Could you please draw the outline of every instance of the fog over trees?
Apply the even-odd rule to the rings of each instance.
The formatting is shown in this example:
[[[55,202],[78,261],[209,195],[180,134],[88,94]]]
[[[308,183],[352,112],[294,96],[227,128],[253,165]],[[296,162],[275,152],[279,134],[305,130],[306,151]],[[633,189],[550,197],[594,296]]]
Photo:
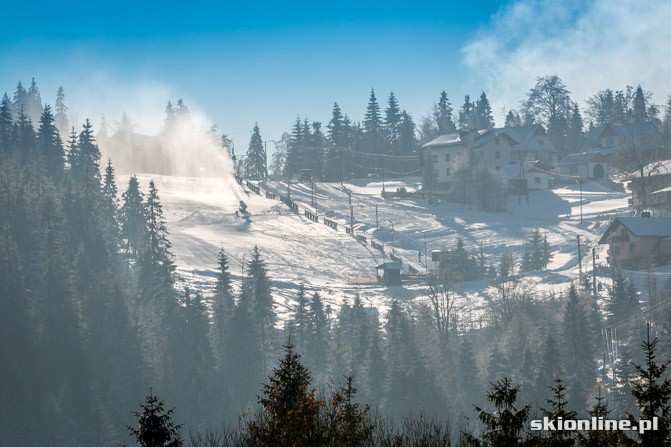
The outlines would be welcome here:
[[[555,294],[539,290],[524,274],[546,269],[553,253],[544,228],[535,229],[523,252],[493,260],[459,240],[438,262],[439,276],[426,283],[426,304],[394,299],[383,314],[367,307],[356,292],[337,310],[325,305],[321,289],[301,283],[283,320],[271,290],[276,277],[261,244],[247,247],[243,272],[231,273],[229,241],[223,241],[215,265],[214,291],[201,290],[178,277],[161,192],[154,181],[143,187],[134,174],[122,185],[116,176],[114,159],[102,160],[94,123],[71,123],[66,92],[60,87],[51,108],[33,78],[27,89],[19,82],[12,96],[4,93],[0,109],[0,444],[18,446],[160,445],[331,446],[510,445],[619,445],[619,434],[604,440],[602,432],[530,432],[529,421],[540,417],[633,419],[659,417],[660,430],[629,436],[636,446],[670,443],[671,389],[666,363],[671,359],[671,317],[667,306],[654,314],[644,312],[633,283],[615,274],[605,313],[596,306],[590,282],[576,277],[572,286]],[[310,180],[336,182],[348,178],[426,176],[419,145],[446,133],[496,126],[486,92],[455,107],[444,90],[416,121],[402,106],[403,99],[371,90],[363,121],[354,123],[336,102],[326,123],[298,116],[276,146],[270,161],[262,137],[263,123],[254,124],[246,155],[237,160],[240,178],[291,180],[309,171]],[[611,123],[654,123],[667,140],[645,161],[667,159],[671,120],[671,103],[656,107],[651,93],[641,87],[595,92],[582,112],[561,79],[543,75],[506,116],[505,125],[541,123],[562,154],[573,152],[590,127]],[[478,326],[462,326],[451,302],[456,284],[488,278],[496,292]],[[457,173],[465,197],[473,198],[484,209],[498,209],[501,179],[474,161],[466,160]],[[604,360],[604,327],[617,325],[621,349],[612,369]],[[177,138],[173,123],[189,114],[181,99],[176,108],[168,104],[162,138]],[[658,303],[671,298],[671,282],[665,279],[656,290]],[[216,147],[225,153],[222,136],[210,131]]]

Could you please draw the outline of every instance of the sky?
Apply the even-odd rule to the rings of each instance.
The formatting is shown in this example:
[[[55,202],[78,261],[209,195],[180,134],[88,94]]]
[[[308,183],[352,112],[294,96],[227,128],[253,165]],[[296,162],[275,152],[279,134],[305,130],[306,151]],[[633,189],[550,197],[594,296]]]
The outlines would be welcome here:
[[[237,154],[246,150],[254,123],[258,123],[263,139],[272,143],[300,117],[327,124],[335,101],[353,121],[362,120],[372,87],[383,109],[392,90],[401,105],[419,122],[444,89],[457,110],[468,93],[473,98],[485,91],[490,99],[497,124],[502,124],[505,111],[517,107],[538,76],[553,74],[560,76],[580,105],[600,89],[640,85],[653,92],[655,103],[666,104],[671,76],[671,28],[665,22],[671,15],[671,3],[654,0],[596,0],[589,2],[574,0],[473,0],[465,2],[300,2],[181,2],[177,4],[119,0],[113,3],[84,3],[34,2],[28,7],[15,1],[0,7],[5,18],[0,29],[0,91],[11,95],[20,79],[26,85],[35,77],[45,103],[53,104],[58,87],[62,85],[73,117],[78,123],[88,118],[98,127],[103,114],[112,128],[124,110],[140,132],[154,134],[162,123],[166,101],[182,98],[192,111],[217,125],[219,131],[233,137]]]

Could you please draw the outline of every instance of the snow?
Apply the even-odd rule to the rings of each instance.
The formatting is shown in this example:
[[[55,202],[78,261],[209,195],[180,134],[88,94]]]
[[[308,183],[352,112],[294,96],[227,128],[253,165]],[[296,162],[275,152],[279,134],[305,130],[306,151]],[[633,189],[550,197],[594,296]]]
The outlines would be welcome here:
[[[301,213],[295,213],[279,201],[257,195],[236,183],[223,179],[137,175],[145,192],[150,179],[154,179],[165,211],[180,281],[210,292],[214,285],[217,254],[222,246],[228,253],[233,281],[238,285],[243,275],[243,267],[254,245],[258,245],[267,265],[277,310],[282,319],[291,313],[299,283],[304,280],[309,291],[318,291],[334,312],[358,291],[365,305],[376,307],[382,316],[394,298],[412,305],[427,298],[423,282],[406,282],[401,286],[368,285],[364,286],[348,285],[348,278],[371,278],[376,276],[375,266],[391,261],[388,255],[393,247],[407,269],[408,264],[422,273],[433,269],[433,262],[425,263],[431,250],[453,248],[460,236],[471,254],[475,255],[481,243],[489,263],[497,264],[501,255],[510,251],[519,262],[526,242],[536,227],[547,237],[554,255],[548,270],[534,273],[530,278],[540,293],[562,293],[578,275],[577,235],[581,238],[584,271],[591,270],[591,249],[596,248],[600,264],[605,263],[605,247],[596,244],[612,217],[628,215],[627,194],[609,185],[583,184],[582,224],[580,220],[580,193],[576,184],[552,191],[530,192],[528,205],[525,197],[509,196],[506,212],[488,213],[473,207],[450,203],[430,204],[421,198],[383,199],[381,180],[358,180],[351,183],[315,183],[315,206],[311,206],[312,188],[311,183],[291,183],[291,199],[299,204]],[[459,298],[457,306],[463,314],[476,315],[483,310],[489,295],[490,279],[458,284],[454,288]],[[384,244],[385,253],[359,242],[344,232],[350,218],[350,194],[355,222],[355,233]],[[404,187],[410,192],[419,189],[419,178],[411,177],[384,182],[387,190]],[[302,214],[306,208],[337,222],[337,231],[321,223],[313,222]],[[271,192],[286,195],[287,183],[261,182],[259,186]],[[246,202],[252,221],[247,223],[235,214],[241,199]]]

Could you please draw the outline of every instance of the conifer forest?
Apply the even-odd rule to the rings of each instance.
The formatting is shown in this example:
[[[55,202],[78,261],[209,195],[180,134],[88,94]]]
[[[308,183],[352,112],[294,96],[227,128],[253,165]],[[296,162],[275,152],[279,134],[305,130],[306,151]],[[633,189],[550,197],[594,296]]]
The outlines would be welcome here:
[[[623,182],[652,182],[645,166],[671,159],[671,102],[656,106],[653,94],[640,86],[598,90],[582,109],[557,75],[540,76],[497,128],[487,93],[453,104],[445,91],[439,92],[424,117],[412,117],[392,91],[380,102],[372,88],[362,122],[354,122],[337,104],[325,104],[323,122],[297,116],[277,141],[264,141],[262,121],[251,126],[250,140],[233,145],[225,130],[197,127],[186,102],[168,103],[160,132],[151,138],[133,131],[131,110],[114,126],[91,116],[78,121],[68,112],[67,87],[44,93],[35,81],[8,86],[0,104],[0,446],[391,446],[671,446],[671,277],[662,263],[644,268],[613,268],[597,243],[614,217],[629,215]],[[658,129],[659,145],[624,148],[610,160],[613,175],[602,182],[572,183],[556,194],[572,194],[570,202],[547,190],[505,197],[506,177],[476,156],[465,157],[447,170],[454,183],[441,182],[427,148],[442,136],[462,136],[474,131],[506,141],[515,129],[536,125],[553,146],[557,161],[580,152],[595,128],[648,124]],[[657,429],[648,431],[532,430],[531,420],[562,419],[658,420]],[[182,148],[205,141],[214,149],[203,170],[223,160],[222,171],[176,173],[167,148],[177,140]],[[198,209],[188,208],[213,177],[225,187]],[[550,207],[567,208],[545,221],[534,217]],[[613,194],[599,201],[595,184]],[[189,170],[196,156],[175,163]]]

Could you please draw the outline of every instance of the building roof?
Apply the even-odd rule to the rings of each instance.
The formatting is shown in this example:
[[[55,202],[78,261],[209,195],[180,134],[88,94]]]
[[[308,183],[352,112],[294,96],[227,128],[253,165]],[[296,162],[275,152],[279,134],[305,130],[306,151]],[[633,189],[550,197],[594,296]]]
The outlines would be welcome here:
[[[523,146],[526,146],[529,142],[534,136],[541,135],[545,136],[547,135],[545,131],[541,125],[537,124],[532,124],[530,125],[526,125],[509,127],[499,128],[493,129],[505,133],[517,141]],[[554,147],[551,149],[554,150]]]
[[[376,267],[376,269],[393,270],[401,270],[402,266],[400,262],[396,261],[392,261],[394,262],[388,262],[381,264]]]
[[[583,148],[588,150],[601,147],[601,138],[616,135],[624,140],[615,146],[622,147],[634,143],[640,144],[647,143],[658,144],[662,142],[661,136],[655,124],[651,122],[645,123],[635,123],[615,125],[609,124],[602,126],[592,128],[588,133],[583,143]]]
[[[457,146],[466,147],[478,147],[483,145],[497,137],[502,137],[507,139],[513,146],[520,143],[501,129],[483,129],[481,130],[463,131],[442,135],[426,143],[422,147],[423,149],[434,148],[457,147]]]
[[[564,166],[580,164],[585,164],[589,162],[596,162],[607,163],[607,158],[598,151],[593,151],[591,152],[587,152],[572,154],[570,154],[562,158],[558,165],[559,166]]]
[[[654,237],[667,238],[671,237],[671,217],[618,217],[613,220],[604,234],[599,241],[599,244],[608,243],[608,238],[613,231],[620,225],[624,226],[632,235],[639,237]]]

